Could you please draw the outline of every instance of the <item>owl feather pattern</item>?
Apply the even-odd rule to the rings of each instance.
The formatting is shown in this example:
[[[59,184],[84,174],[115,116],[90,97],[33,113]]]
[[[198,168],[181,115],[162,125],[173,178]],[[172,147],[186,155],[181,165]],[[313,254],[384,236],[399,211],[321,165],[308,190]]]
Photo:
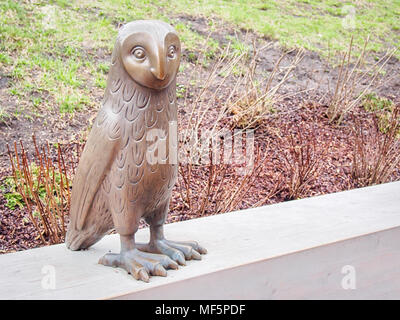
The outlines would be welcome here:
[[[124,68],[122,61],[117,55],[119,47],[117,45],[113,53],[109,76],[102,106],[94,123],[78,166],[71,199],[70,222],[67,241],[71,249],[86,248],[101,239],[110,229],[115,228],[122,233],[127,229],[125,216],[134,213],[139,218],[144,217],[170,198],[177,174],[177,165],[169,161],[168,137],[169,123],[177,120],[175,79],[165,89],[160,90],[144,87],[132,80]],[[147,139],[151,129],[158,129],[156,139],[161,139],[165,147],[165,155],[157,160],[161,163],[152,164],[147,161],[147,152],[153,152],[151,145],[160,145]]]

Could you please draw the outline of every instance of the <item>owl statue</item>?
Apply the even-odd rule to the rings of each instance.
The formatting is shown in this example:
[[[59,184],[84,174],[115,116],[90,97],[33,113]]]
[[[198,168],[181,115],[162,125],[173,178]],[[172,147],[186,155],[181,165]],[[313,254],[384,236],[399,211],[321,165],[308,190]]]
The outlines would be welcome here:
[[[151,275],[167,276],[166,268],[178,269],[178,265],[185,265],[186,260],[194,259],[199,260],[206,250],[196,242],[189,241],[185,242],[168,240],[164,238],[163,225],[167,216],[172,189],[177,178],[177,133],[176,126],[177,116],[176,93],[176,76],[179,68],[181,52],[180,41],[175,30],[168,24],[160,21],[145,20],[130,22],[120,29],[112,55],[105,93],[101,108],[94,123],[82,154],[73,183],[71,198],[70,221],[67,231],[66,240],[67,247],[72,250],[86,249],[98,241],[113,228],[119,233],[121,245],[121,253],[106,253],[98,262],[103,265],[123,268],[136,279],[148,282]],[[150,243],[135,243],[135,235],[142,218],[150,225]],[[161,145],[168,146],[165,148],[156,147]]]

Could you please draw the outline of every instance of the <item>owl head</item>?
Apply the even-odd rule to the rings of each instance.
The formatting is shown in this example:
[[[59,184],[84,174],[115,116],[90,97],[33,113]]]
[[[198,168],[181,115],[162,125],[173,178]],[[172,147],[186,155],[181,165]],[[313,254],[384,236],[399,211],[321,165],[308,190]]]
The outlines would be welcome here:
[[[159,90],[167,87],[175,78],[179,68],[181,52],[181,48],[180,41],[176,32],[170,25],[162,21],[150,20],[139,20],[128,23],[120,29],[117,40],[117,54],[121,55],[115,58],[119,58],[129,76],[136,82],[143,86],[154,89]]]

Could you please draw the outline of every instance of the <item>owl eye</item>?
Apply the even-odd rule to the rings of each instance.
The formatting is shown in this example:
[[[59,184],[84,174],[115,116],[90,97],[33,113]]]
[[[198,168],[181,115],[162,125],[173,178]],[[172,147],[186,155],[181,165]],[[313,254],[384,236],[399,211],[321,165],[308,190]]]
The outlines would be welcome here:
[[[139,60],[143,60],[144,59],[146,55],[144,49],[140,48],[134,48],[132,51],[133,56],[137,59]]]
[[[170,46],[168,49],[168,50],[167,54],[168,58],[173,59],[176,57],[176,50],[175,46]]]

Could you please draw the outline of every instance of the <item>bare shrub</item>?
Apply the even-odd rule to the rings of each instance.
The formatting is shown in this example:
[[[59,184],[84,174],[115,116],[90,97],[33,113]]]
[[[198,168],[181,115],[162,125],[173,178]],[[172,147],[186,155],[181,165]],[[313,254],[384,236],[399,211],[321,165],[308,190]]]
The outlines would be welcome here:
[[[209,70],[205,69],[202,55],[198,58],[196,64],[191,66],[192,71],[190,83],[198,83],[196,87],[190,85],[185,88],[185,95],[183,104],[190,109],[188,116],[181,119],[180,142],[179,192],[183,204],[189,215],[200,216],[210,212],[215,213],[225,212],[239,209],[241,205],[267,160],[248,146],[243,150],[246,154],[247,166],[249,161],[254,161],[250,170],[243,174],[243,166],[236,163],[219,163],[220,154],[215,154],[213,149],[218,141],[228,131],[233,133],[228,137],[234,139],[243,135],[247,135],[248,131],[261,123],[271,111],[274,104],[288,96],[277,93],[283,84],[290,78],[292,72],[301,60],[304,54],[303,50],[297,50],[292,60],[289,56],[292,51],[284,53],[277,61],[269,77],[260,81],[257,77],[256,72],[259,53],[272,45],[268,43],[260,48],[253,42],[253,50],[235,52],[229,44],[223,49],[213,65]],[[257,205],[263,204],[280,189],[281,185],[277,180],[266,197],[258,201]],[[202,133],[206,133],[207,139],[206,143],[201,139]],[[201,162],[205,155],[209,157],[207,163]],[[284,67],[280,65],[286,57],[288,61]]]
[[[19,142],[20,150],[19,152],[17,142],[14,143],[13,153],[8,145],[7,146],[12,169],[15,190],[20,194],[26,207],[29,218],[39,234],[41,240],[44,245],[49,244],[63,243],[65,236],[65,216],[68,214],[70,205],[70,193],[72,168],[67,167],[64,153],[60,145],[57,146],[57,150],[54,161],[49,143],[40,148],[36,142],[35,136],[33,136],[33,143],[35,148],[34,159],[30,160],[21,141]],[[67,164],[77,163],[74,161]]]
[[[200,130],[207,131],[210,138],[215,139],[225,130],[233,128],[241,129],[234,134],[239,135],[247,129],[252,129],[258,126],[269,115],[274,112],[274,104],[290,96],[298,94],[298,92],[287,94],[280,94],[279,90],[291,77],[293,71],[301,61],[304,55],[303,49],[289,51],[282,54],[275,64],[269,77],[257,76],[256,71],[260,52],[270,47],[273,43],[267,43],[259,47],[253,42],[252,50],[237,52],[232,49],[230,43],[223,49],[213,65],[208,69],[204,68],[206,57],[200,56],[195,64],[191,65],[192,69],[189,84],[196,83],[198,86],[186,85],[183,106],[189,106],[190,112],[181,125],[181,139],[183,152],[190,157],[198,157],[198,155],[208,151],[200,146],[197,137]],[[291,53],[294,53],[294,57],[290,58]],[[286,64],[282,66],[284,59]],[[197,93],[196,88],[200,88]]]
[[[255,186],[255,182],[268,159],[266,154],[262,156],[259,146],[256,149],[254,160],[250,165],[248,164],[243,166],[226,164],[216,164],[211,161],[208,166],[202,166],[191,164],[181,164],[178,182],[180,186],[179,190],[182,203],[186,208],[188,215],[197,217],[206,214],[212,214],[223,213],[241,209],[244,201],[248,205],[246,197],[251,192],[251,188]],[[250,205],[255,207],[263,204],[281,190],[282,185],[279,180],[274,182],[268,194],[256,203]]]
[[[327,153],[327,148],[321,151],[317,149],[317,140],[314,127],[307,133],[304,127],[298,127],[294,130],[290,130],[287,126],[279,138],[281,142],[278,151],[281,156],[281,169],[285,174],[285,188],[288,192],[288,198],[291,200],[300,198],[306,195],[317,177],[320,173],[324,159]]]
[[[382,134],[376,122],[374,127],[363,128],[359,121],[356,121],[356,125],[353,131],[354,137],[354,146],[352,158],[352,165],[351,172],[353,181],[355,187],[362,187],[389,182],[391,176],[400,164],[400,142],[399,138],[400,120],[400,104],[394,107],[390,117],[387,128],[386,133]]]
[[[353,37],[352,37],[347,51],[343,54],[339,68],[339,72],[333,95],[331,96],[327,111],[327,115],[330,122],[335,122],[336,124],[340,124],[347,113],[360,103],[366,94],[371,90],[369,89],[379,87],[378,82],[384,67],[386,64],[396,51],[396,48],[388,52],[374,64],[367,68],[365,68],[366,48],[369,41],[369,37],[365,40],[364,45],[359,56],[356,61],[352,61],[353,43]],[[361,92],[357,92],[359,83],[366,83],[365,87]]]
[[[261,82],[256,81],[256,76],[257,60],[260,52],[268,47],[268,45],[258,50],[253,43],[253,50],[254,54],[250,63],[246,63],[241,66],[245,69],[244,86],[236,100],[232,101],[228,108],[229,112],[233,114],[233,123],[235,127],[244,128],[242,129],[257,127],[265,118],[269,114],[274,111],[274,105],[278,102],[283,100],[287,95],[278,94],[279,90],[288,79],[290,79],[291,74],[304,57],[304,49],[297,50],[294,57],[286,67],[281,66],[283,60],[289,56],[294,50],[284,52],[276,62],[272,71],[267,79]],[[277,84],[273,85],[273,81],[280,78]]]

